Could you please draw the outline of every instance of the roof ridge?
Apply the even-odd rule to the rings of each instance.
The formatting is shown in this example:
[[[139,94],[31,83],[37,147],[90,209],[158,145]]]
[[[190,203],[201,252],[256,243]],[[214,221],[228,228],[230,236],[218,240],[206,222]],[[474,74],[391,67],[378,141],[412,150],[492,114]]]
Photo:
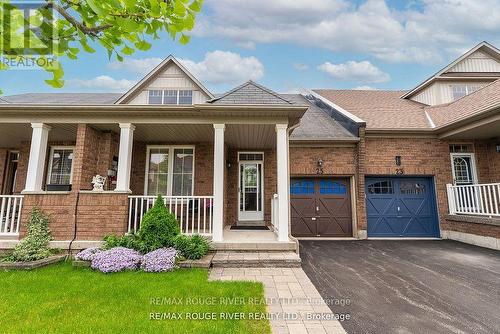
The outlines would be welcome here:
[[[257,83],[252,80],[248,80],[242,84],[224,93],[220,96],[214,98],[208,101],[210,103],[220,100],[240,90],[249,85],[252,85],[268,93],[285,102],[289,104],[293,104],[288,100],[284,98],[279,94]]]

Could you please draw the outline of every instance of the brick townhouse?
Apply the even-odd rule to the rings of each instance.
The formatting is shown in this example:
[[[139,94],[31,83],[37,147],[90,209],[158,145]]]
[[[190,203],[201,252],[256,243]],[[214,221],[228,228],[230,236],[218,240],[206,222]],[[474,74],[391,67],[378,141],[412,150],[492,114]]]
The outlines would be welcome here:
[[[125,94],[66,94],[24,94],[1,97],[0,103],[0,244],[2,248],[12,247],[23,235],[30,210],[36,205],[49,215],[55,246],[81,248],[94,244],[110,233],[120,234],[137,231],[144,213],[151,207],[156,195],[161,194],[168,208],[177,216],[183,233],[200,233],[211,237],[216,248],[255,246],[265,249],[296,249],[298,238],[446,238],[498,249],[500,243],[500,51],[484,41],[410,91],[312,90],[304,94],[279,94],[251,81],[221,95],[211,93],[173,57],[168,57]],[[107,178],[103,190],[93,190],[92,180],[97,174]]]

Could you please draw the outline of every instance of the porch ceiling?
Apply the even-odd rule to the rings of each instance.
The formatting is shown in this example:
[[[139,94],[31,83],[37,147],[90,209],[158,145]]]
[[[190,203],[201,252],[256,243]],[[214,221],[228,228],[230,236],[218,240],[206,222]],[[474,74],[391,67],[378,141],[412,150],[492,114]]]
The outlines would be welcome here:
[[[5,148],[10,148],[14,149],[20,147],[22,142],[31,141],[32,129],[30,123],[20,124],[22,123],[15,123],[13,124],[0,124],[0,147]],[[49,132],[49,141],[76,141],[76,125],[56,124],[49,124],[53,129]]]

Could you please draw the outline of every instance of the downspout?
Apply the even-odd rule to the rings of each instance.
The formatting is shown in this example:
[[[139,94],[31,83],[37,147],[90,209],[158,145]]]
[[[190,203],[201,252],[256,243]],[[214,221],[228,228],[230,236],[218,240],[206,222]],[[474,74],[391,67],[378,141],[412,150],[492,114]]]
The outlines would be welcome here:
[[[72,245],[75,240],[76,240],[77,234],[77,223],[78,207],[80,195],[80,193],[78,190],[76,197],[76,202],[74,212],[74,226],[73,231],[74,229],[73,237],[69,244],[68,249],[68,257],[72,256],[71,255]]]

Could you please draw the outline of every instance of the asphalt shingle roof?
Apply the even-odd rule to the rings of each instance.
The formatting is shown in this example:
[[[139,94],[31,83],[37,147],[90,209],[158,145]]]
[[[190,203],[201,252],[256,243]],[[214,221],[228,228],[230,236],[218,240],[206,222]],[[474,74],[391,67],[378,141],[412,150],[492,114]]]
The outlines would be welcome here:
[[[281,104],[290,105],[291,103],[278,94],[252,81],[249,81],[241,85],[220,96],[213,99],[208,102],[215,104],[245,104],[249,105],[262,104],[274,104],[272,105]]]
[[[297,94],[280,94],[282,96],[293,104],[310,106],[302,118],[299,126],[292,133],[290,137],[291,140],[324,140],[355,139],[357,137],[351,133],[338,122],[327,114],[326,112],[316,105],[308,100],[303,95]]]
[[[324,90],[320,89],[314,91],[333,103],[364,120],[368,129],[426,129],[431,127],[424,110],[425,105],[411,100],[400,98],[404,91],[363,90]]]
[[[27,93],[16,95],[4,96],[0,97],[7,103],[18,104],[29,104],[52,105],[102,105],[113,104],[123,94],[119,93]]]

